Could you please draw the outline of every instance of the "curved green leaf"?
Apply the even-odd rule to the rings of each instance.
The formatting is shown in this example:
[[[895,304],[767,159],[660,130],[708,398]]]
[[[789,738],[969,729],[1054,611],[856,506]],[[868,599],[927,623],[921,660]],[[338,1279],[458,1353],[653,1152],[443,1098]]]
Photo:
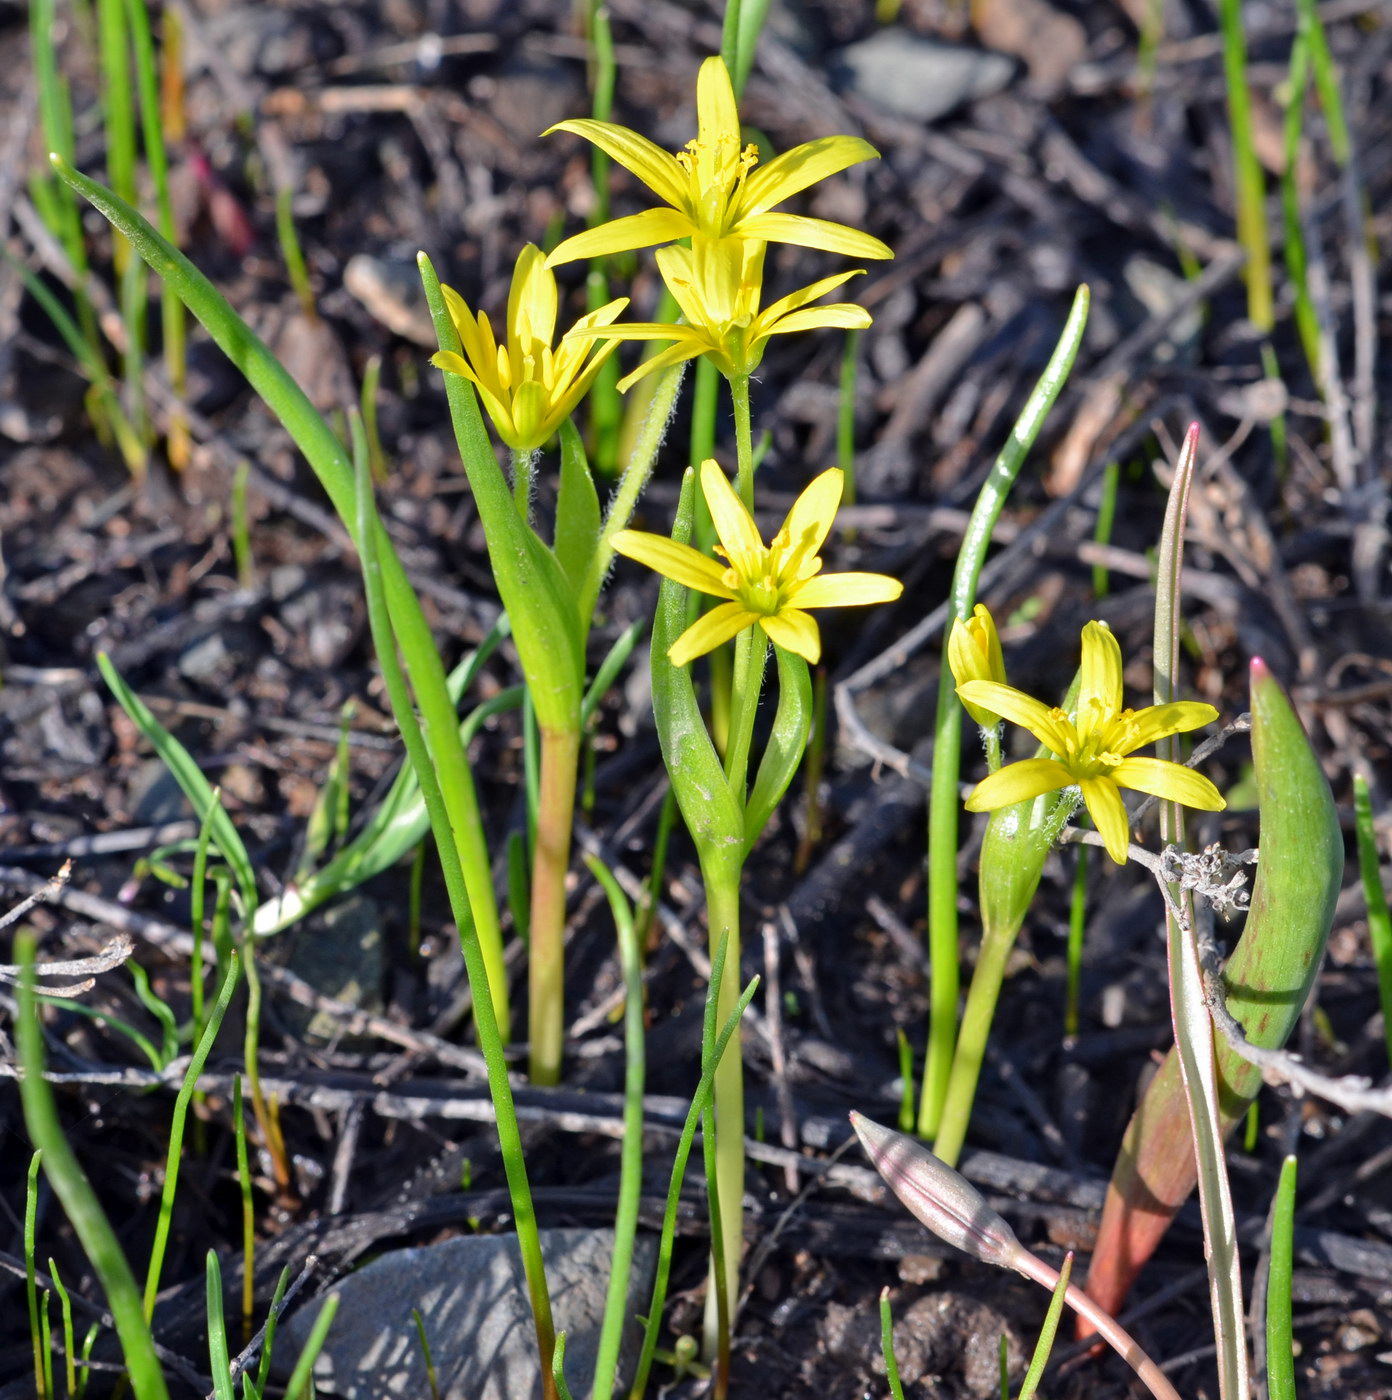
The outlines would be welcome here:
[[[687,589],[679,583],[663,579],[653,625],[651,648],[651,668],[654,714],[664,760],[684,820],[700,851],[703,867],[710,858],[740,866],[744,847],[744,818],[706,727],[697,698],[690,666],[674,667],[668,658],[668,650],[685,629]],[[694,473],[686,470],[672,536],[679,544],[689,541],[694,511]]]
[[[775,645],[779,682],[779,699],[772,730],[757,771],[753,787],[747,801],[743,823],[745,856],[752,849],[773,811],[785,793],[805,754],[813,710],[811,681],[807,661]]]
[[[1337,812],[1323,769],[1288,698],[1262,661],[1253,659],[1251,670],[1252,744],[1260,814],[1260,861],[1246,927],[1223,974],[1227,1006],[1252,1044],[1265,1048],[1281,1048],[1296,1026],[1322,958],[1343,874],[1344,848]],[[1133,1280],[1196,1183],[1196,1168],[1178,1061],[1173,1049],[1152,1081],[1127,1128],[1109,1187],[1086,1291],[1110,1313],[1119,1311]],[[1261,1085],[1261,1072],[1220,1040],[1216,1044],[1220,1117],[1225,1134],[1242,1118]]]
[[[445,386],[460,456],[482,521],[494,578],[511,623],[516,646],[541,728],[565,732],[578,728],[584,681],[583,638],[573,592],[562,565],[520,514],[484,426],[473,388],[459,375],[444,374]],[[431,262],[422,252],[418,264],[441,350],[461,354],[461,347]]]
[[[575,598],[579,599],[597,547],[602,522],[599,500],[581,437],[571,421],[567,418],[560,426],[561,456],[560,478],[556,509],[555,553]],[[588,630],[591,619],[582,615],[579,619],[583,636]]]

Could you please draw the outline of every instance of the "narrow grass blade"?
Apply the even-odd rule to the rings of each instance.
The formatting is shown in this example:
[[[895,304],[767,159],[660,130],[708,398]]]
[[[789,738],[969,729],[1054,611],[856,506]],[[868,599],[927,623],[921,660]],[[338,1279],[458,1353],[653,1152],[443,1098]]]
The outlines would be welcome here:
[[[210,1248],[205,1259],[205,1290],[209,1359],[215,1400],[235,1400],[234,1386],[230,1366],[230,1349],[227,1339],[220,1265],[216,1252]]]
[[[658,1262],[643,1344],[630,1393],[630,1400],[640,1400],[645,1393],[665,1303],[682,1182],[698,1125],[712,1102],[715,1073],[747,1007],[760,981],[756,976],[747,985],[716,1039],[712,1052],[706,1059],[678,1145],[673,1165],[659,1246]],[[717,986],[723,975],[723,944],[713,961],[712,980]]]
[[[631,905],[608,868],[595,856],[586,856],[586,865],[605,891],[615,923],[625,992],[624,1036],[625,1042],[624,1133],[622,1144],[619,1201],[615,1222],[615,1238],[610,1277],[592,1387],[593,1400],[611,1400],[626,1317],[632,1258],[642,1186],[643,1144],[643,1097],[646,1069],[643,968],[642,952],[636,933]]]
[[[118,1240],[64,1134],[44,1072],[44,1052],[33,973],[34,938],[25,931],[16,937],[17,958],[24,969],[19,988],[19,1014],[15,1030],[22,1071],[21,1096],[27,1133],[42,1154],[43,1168],[102,1284],[122,1346],[124,1358],[136,1400],[167,1400],[168,1392],[142,1308],[139,1290]]]
[[[312,1395],[312,1371],[337,1312],[340,1300],[339,1295],[330,1293],[317,1315],[285,1389],[285,1400],[299,1400],[308,1393]]]
[[[204,1031],[192,1055],[171,1116],[169,1143],[159,1213],[147,1271],[143,1302],[146,1321],[152,1320],[169,1233],[182,1160],[182,1143],[188,1108],[236,987],[240,970],[235,954]]]
[[[900,1377],[893,1343],[893,1322],[889,1300],[889,1287],[884,1287],[880,1292],[879,1306],[881,1330],[881,1347],[886,1369],[886,1378],[893,1400],[906,1400]]]
[[[1354,777],[1355,823],[1360,871],[1366,904],[1369,936],[1378,978],[1379,993],[1389,1060],[1392,1064],[1392,919],[1382,881],[1368,783],[1362,774]]]
[[[254,916],[258,901],[254,868],[249,854],[231,819],[215,798],[214,789],[185,747],[160,722],[123,679],[108,656],[101,652],[97,658],[99,670],[113,695],[162,760],[197,813],[209,813],[215,843],[235,875],[244,906],[244,916],[249,920]]]
[[[26,1293],[33,1358],[36,1390],[42,1398],[44,1393],[43,1354],[40,1332],[39,1305],[35,1267],[38,1175],[43,1153],[37,1150],[31,1156],[27,1175],[25,1211],[23,1233]]]
[[[1293,1242],[1297,1164],[1295,1156],[1287,1156],[1283,1162],[1271,1220],[1270,1260],[1267,1278],[1266,1314],[1267,1400],[1296,1400],[1292,1306]]]
[[[1269,331],[1274,323],[1274,300],[1271,277],[1269,241],[1264,206],[1264,179],[1255,148],[1253,119],[1246,70],[1246,48],[1242,22],[1242,0],[1218,0],[1218,14],[1223,43],[1224,67],[1232,144],[1238,239],[1248,257],[1243,271],[1247,289],[1249,318],[1260,330]]]
[[[461,945],[474,1001],[475,1026],[486,1063],[489,1090],[495,1110],[500,1146],[532,1308],[545,1390],[550,1391],[550,1360],[554,1342],[554,1329],[536,1218],[495,1003],[494,977],[505,978],[499,939],[497,973],[489,964],[481,929],[476,933],[464,917],[460,922]],[[451,819],[442,792],[447,776],[439,773],[416,718],[407,681],[397,656],[397,638],[387,597],[388,578],[376,545],[383,536],[372,495],[367,454],[359,431],[356,476],[355,528],[363,545],[362,564],[369,623],[390,703],[430,815],[456,918],[472,901],[476,920],[480,911],[470,887],[467,901],[462,886],[465,878],[453,843],[446,838]],[[490,900],[492,896],[491,870],[486,861],[476,876],[487,880]],[[458,738],[451,704],[451,733]]]
[[[957,865],[962,712],[948,666],[942,665],[934,726],[933,776],[928,809],[929,876],[928,908],[931,996],[928,1046],[917,1127],[922,1136],[936,1137],[947,1092],[955,1042],[960,974],[958,958]],[[963,537],[954,574],[951,597],[953,616],[964,620],[972,615],[977,584],[995,524],[1026,456],[1071,370],[1087,321],[1090,293],[1086,285],[1079,287],[1059,341],[980,492]]]
[[[1071,1249],[1066,1255],[1055,1286],[1041,1331],[1017,1400],[1034,1400],[1052,1349],[1069,1286],[1073,1256]]]
[[[66,1397],[71,1397],[78,1395],[76,1358],[71,1298],[68,1290],[62,1281],[55,1261],[51,1257],[48,1261],[48,1270],[60,1302],[64,1345]]]

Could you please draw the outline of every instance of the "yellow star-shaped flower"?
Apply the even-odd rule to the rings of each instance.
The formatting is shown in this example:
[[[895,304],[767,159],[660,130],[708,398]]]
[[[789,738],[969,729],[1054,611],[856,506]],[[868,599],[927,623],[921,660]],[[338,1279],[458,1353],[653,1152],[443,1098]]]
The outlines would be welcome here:
[[[965,802],[969,811],[990,811],[1076,784],[1110,855],[1118,864],[1126,861],[1130,830],[1119,788],[1130,788],[1202,810],[1221,810],[1227,805],[1211,781],[1183,765],[1159,759],[1130,757],[1134,751],[1159,740],[1212,722],[1218,716],[1215,707],[1201,702],[1175,702],[1134,711],[1123,707],[1122,662],[1118,642],[1104,624],[1088,622],[1082,633],[1082,669],[1076,723],[1060,709],[1050,707],[1006,684],[974,679],[956,687],[962,702],[1008,719],[1032,732],[1056,757],[1024,760],[1005,766],[979,783]]]
[[[538,247],[527,244],[514,267],[507,313],[507,345],[499,346],[486,313],[473,314],[463,298],[449,286],[441,288],[464,355],[442,350],[431,358],[436,367],[472,381],[501,439],[517,452],[534,451],[544,445],[587,392],[599,370],[616,348],[616,343],[604,344],[592,355],[592,343],[582,333],[612,323],[628,304],[628,298],[620,298],[583,317],[553,350],[558,301],[556,280]]]
[[[684,632],[669,650],[669,661],[680,667],[723,644],[751,625],[758,625],[774,643],[814,664],[821,658],[818,625],[804,609],[890,602],[901,596],[903,584],[885,575],[855,572],[821,575],[822,561],[818,553],[830,530],[842,497],[843,473],[836,467],[823,472],[799,495],[771,544],[766,547],[750,514],[715,461],[703,461],[699,480],[721,543],[717,550],[727,562],[723,565],[691,547],[663,536],[628,530],[617,532],[612,541],[615,550],[690,588],[724,600]]]
[[[559,122],[544,134],[562,130],[586,138],[644,182],[666,205],[597,226],[564,241],[550,254],[549,265],[667,243],[698,234],[714,239],[730,237],[787,243],[864,258],[891,258],[892,250],[868,233],[824,220],[772,211],[774,206],[823,179],[861,161],[877,157],[878,152],[863,139],[844,135],[822,137],[785,152],[759,170],[756,147],[742,145],[737,105],[728,71],[720,57],[711,57],[700,68],[697,94],[698,136],[674,156],[627,127],[590,118]]]
[[[729,238],[716,243],[697,235],[691,248],[676,246],[659,249],[656,256],[665,281],[682,311],[684,323],[622,323],[571,332],[593,338],[673,342],[621,380],[618,387],[624,391],[649,373],[706,354],[727,377],[748,374],[758,367],[770,337],[820,327],[865,329],[872,321],[866,309],[846,302],[817,307],[808,305],[862,271],[855,270],[823,279],[790,294],[760,311],[765,243]]]

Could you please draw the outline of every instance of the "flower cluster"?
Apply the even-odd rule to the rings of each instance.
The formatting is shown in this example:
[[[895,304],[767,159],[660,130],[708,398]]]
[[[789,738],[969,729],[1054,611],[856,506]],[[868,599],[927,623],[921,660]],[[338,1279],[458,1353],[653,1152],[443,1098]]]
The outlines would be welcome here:
[[[596,338],[673,341],[672,345],[621,382],[625,388],[653,370],[706,354],[728,378],[747,375],[757,367],[771,335],[819,327],[863,328],[871,323],[864,309],[843,303],[819,307],[809,305],[856,274],[852,271],[822,279],[760,310],[765,248],[772,241],[874,259],[892,257],[891,249],[868,233],[829,221],[773,211],[775,206],[826,177],[878,154],[864,139],[841,135],[806,142],[759,168],[757,148],[742,144],[735,96],[724,61],[714,56],[703,63],[698,79],[698,136],[674,156],[628,128],[590,119],[567,120],[552,128],[585,137],[642,180],[665,205],[621,218],[567,239],[549,256],[548,265],[687,239],[690,247],[665,246],[656,254],[660,270],[685,323],[634,323],[590,328],[576,333]]]

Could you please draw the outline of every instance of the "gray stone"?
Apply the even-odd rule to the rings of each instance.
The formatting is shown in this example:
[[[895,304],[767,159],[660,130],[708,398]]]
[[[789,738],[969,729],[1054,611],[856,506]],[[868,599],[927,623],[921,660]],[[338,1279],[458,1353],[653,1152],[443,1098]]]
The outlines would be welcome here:
[[[433,1356],[441,1400],[524,1400],[542,1393],[535,1338],[516,1235],[462,1237],[382,1255],[335,1286],[341,1304],[313,1373],[319,1393],[349,1400],[418,1400],[430,1390],[411,1309],[419,1309]],[[566,1333],[565,1373],[573,1395],[590,1391],[610,1270],[612,1230],[563,1229],[540,1232],[556,1327]],[[292,1314],[278,1331],[275,1361],[280,1374],[289,1374],[320,1308],[317,1302]],[[657,1237],[640,1234],[635,1242],[628,1315],[646,1310],[656,1264]],[[619,1381],[636,1358],[641,1333],[632,1323],[625,1331]]]
[[[920,37],[892,26],[841,50],[837,58],[838,69],[856,95],[899,117],[925,123],[942,118],[963,103],[987,97],[1005,88],[1015,74],[1016,63],[1004,55]]]
[[[325,906],[305,920],[290,936],[287,966],[323,995],[373,1013],[381,1010],[384,960],[381,910],[374,900],[352,893]],[[371,1041],[344,1035],[339,1020],[327,1013],[284,1000],[279,1003],[280,1013],[309,1042],[322,1045],[333,1041],[345,1048],[364,1046]]]

